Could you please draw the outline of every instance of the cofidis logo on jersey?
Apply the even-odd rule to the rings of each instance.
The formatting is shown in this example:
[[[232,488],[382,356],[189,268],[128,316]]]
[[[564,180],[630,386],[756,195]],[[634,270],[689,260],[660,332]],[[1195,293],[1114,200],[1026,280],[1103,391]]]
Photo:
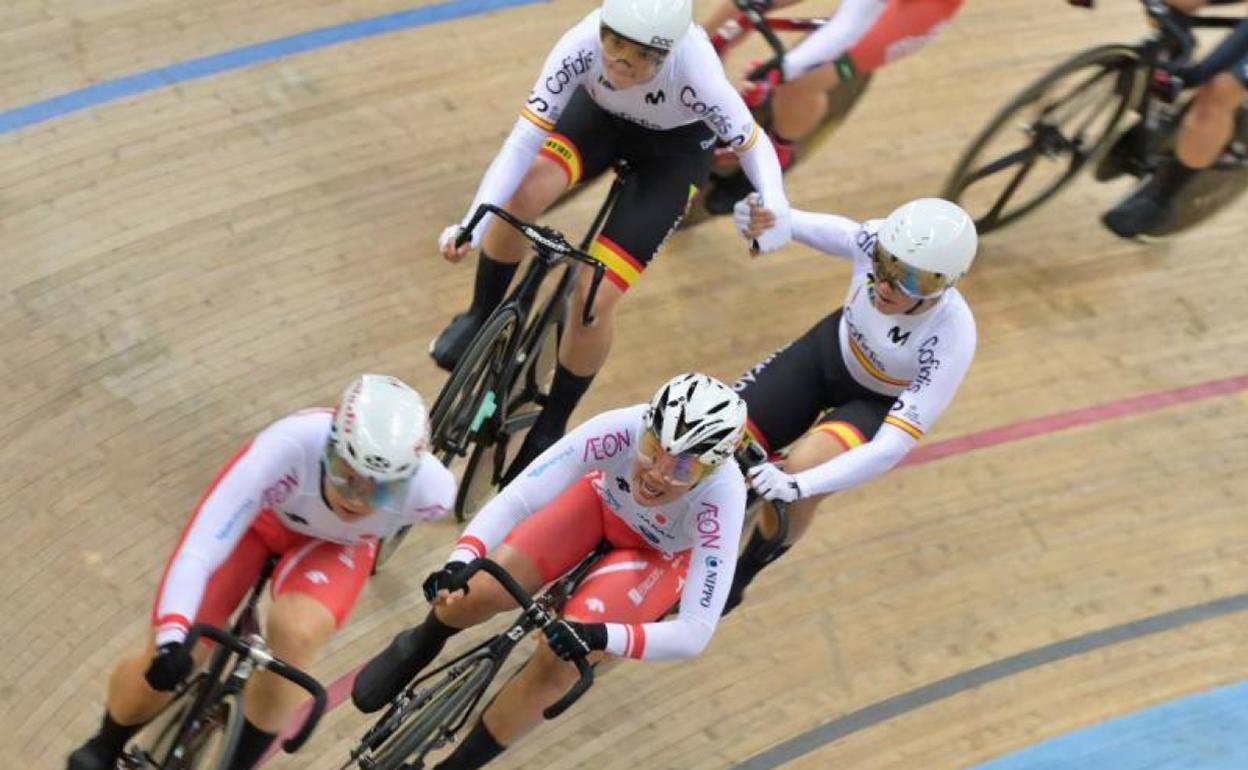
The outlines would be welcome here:
[[[585,49],[580,49],[574,57],[566,57],[562,60],[560,69],[546,79],[544,84],[547,91],[553,95],[559,95],[571,84],[573,80],[587,73],[593,62],[594,56],[592,51]]]

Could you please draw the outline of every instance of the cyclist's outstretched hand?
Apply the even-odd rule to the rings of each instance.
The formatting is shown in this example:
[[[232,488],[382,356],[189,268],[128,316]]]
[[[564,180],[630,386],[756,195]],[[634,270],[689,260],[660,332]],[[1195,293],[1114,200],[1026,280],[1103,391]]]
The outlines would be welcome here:
[[[745,237],[751,239],[756,238],[766,230],[774,226],[777,221],[774,212],[762,206],[761,198],[757,193],[753,193],[734,204],[733,216],[734,222],[739,232]]]
[[[543,629],[552,650],[562,659],[568,661],[585,656],[594,651],[605,650],[607,643],[607,629],[604,623],[589,623],[585,624],[558,618]]]
[[[183,642],[168,642],[159,646],[144,675],[149,686],[160,692],[174,691],[189,675],[193,667],[193,661],[189,650]]]
[[[799,485],[795,477],[783,471],[771,462],[765,462],[750,468],[748,472],[750,483],[764,498],[770,501],[779,501],[789,503],[796,501],[803,496]]]
[[[429,574],[425,580],[422,586],[425,597],[431,603],[439,605],[446,604],[453,604],[468,593],[468,586],[462,582],[460,574],[469,566],[462,562],[448,562],[440,569]]]
[[[462,246],[456,247],[456,240],[463,232],[463,228],[459,223],[446,227],[438,238],[439,248],[444,258],[451,262],[458,262],[472,249],[471,239],[466,240]]]

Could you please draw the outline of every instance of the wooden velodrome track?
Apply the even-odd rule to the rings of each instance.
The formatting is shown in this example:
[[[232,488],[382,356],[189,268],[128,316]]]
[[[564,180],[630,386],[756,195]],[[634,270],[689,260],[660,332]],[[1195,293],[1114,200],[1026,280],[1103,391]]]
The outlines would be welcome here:
[[[432,398],[444,379],[424,354],[429,339],[466,300],[474,269],[435,257],[435,234],[461,215],[555,37],[593,6],[592,0],[556,0],[369,37],[145,92],[0,133],[0,522],[0,767],[53,768],[97,724],[107,671],[116,657],[140,644],[156,581],[184,520],[221,461],[265,422],[304,406],[326,404],[359,371],[398,373]],[[826,503],[810,537],[754,585],[745,609],[721,625],[707,653],[690,663],[617,665],[573,712],[508,751],[499,768],[716,768],[781,764],[768,749],[791,739],[806,740],[788,767],[956,769],[1098,720],[1245,677],[1248,629],[1242,609],[1199,610],[1248,591],[1248,434],[1245,221],[1242,206],[1173,241],[1151,246],[1114,240],[1095,218],[1125,187],[1081,182],[1031,219],[985,240],[974,273],[962,286],[979,320],[979,354],[959,395],[928,444],[1037,420],[1030,437],[975,449],[955,443],[946,457],[897,471]],[[1135,2],[1119,2],[1087,15],[1054,0],[974,0],[928,49],[881,72],[849,124],[788,182],[794,205],[866,219],[916,195],[934,193],[970,136],[1011,93],[1065,55],[1098,42],[1132,42],[1146,29]],[[694,367],[730,379],[839,304],[848,270],[799,246],[751,261],[725,221],[679,234],[623,304],[613,357],[577,414],[640,401],[667,375]],[[0,112],[181,61],[413,7],[413,0],[10,2],[0,5]],[[332,683],[424,613],[416,589],[458,532],[450,520],[420,530],[372,585],[314,673]],[[348,706],[333,711],[303,753],[270,766],[336,768],[366,722]],[[1106,640],[1098,633],[1183,609],[1180,620]],[[575,232],[597,202],[587,194],[552,219]],[[1015,656],[1029,664],[979,681],[959,677]],[[1092,641],[1044,663],[1034,653],[1085,636]],[[877,714],[832,736],[838,717]],[[961,685],[936,698],[924,687],[948,678]],[[1069,430],[1047,417],[1082,410]]]

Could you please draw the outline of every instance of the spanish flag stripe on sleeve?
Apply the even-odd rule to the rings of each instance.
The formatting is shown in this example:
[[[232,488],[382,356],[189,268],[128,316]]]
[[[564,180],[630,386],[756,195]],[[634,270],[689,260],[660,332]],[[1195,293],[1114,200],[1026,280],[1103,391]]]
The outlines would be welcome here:
[[[521,116],[528,120],[544,130],[549,131],[553,129],[555,124],[545,119],[530,110],[530,109],[526,108],[522,110]]]
[[[629,254],[621,247],[606,236],[600,234],[591,245],[588,253],[606,266],[608,278],[622,290],[626,290],[634,284],[640,276],[644,266]]]
[[[744,152],[750,150],[754,145],[756,143],[759,136],[759,127],[757,123],[755,123],[748,138],[738,150],[738,152]]]
[[[763,448],[767,455],[771,456],[772,450],[766,438],[762,432],[752,420],[747,417],[746,430],[750,437]]]
[[[923,436],[923,430],[902,419],[893,415],[889,415],[885,417],[884,422],[894,426],[904,431],[917,440]]]

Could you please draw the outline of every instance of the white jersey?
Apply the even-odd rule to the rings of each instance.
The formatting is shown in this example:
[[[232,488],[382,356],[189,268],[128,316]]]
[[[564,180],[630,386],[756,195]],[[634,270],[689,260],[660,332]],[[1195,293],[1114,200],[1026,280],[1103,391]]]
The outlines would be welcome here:
[[[548,504],[574,483],[589,474],[604,506],[658,550],[668,555],[690,551],[689,567],[682,590],[679,615],[676,619],[642,625],[646,643],[643,659],[668,659],[692,655],[703,648],[716,627],[732,581],[743,523],[746,492],[744,480],[735,462],[726,462],[680,498],[663,506],[648,507],[638,504],[629,490],[645,404],[605,412],[583,423],[538,457],[526,470],[476,515],[464,532],[448,560],[464,563],[495,549],[518,523]],[[628,634],[626,624],[607,623],[609,654],[626,655]]]
[[[896,399],[873,440],[795,476],[804,495],[825,494],[845,489],[878,475],[897,464],[931,427],[952,401],[973,359],[977,341],[976,325],[969,307],[956,287],[945,290],[933,306],[918,314],[884,314],[873,306],[874,278],[871,259],[883,220],[871,220],[861,224],[843,217],[793,210],[793,238],[826,253],[851,258],[853,269],[838,330],[842,358],[852,378],[867,389]]]
[[[736,89],[732,86],[704,30],[693,24],[651,80],[620,91],[609,86],[603,73],[599,10],[594,11],[561,37],[548,56],[515,125],[482,180],[462,223],[466,226],[481,203],[507,204],[543,143],[579,87],[584,87],[593,101],[609,113],[649,129],[668,130],[700,121],[708,126],[716,136],[737,151],[743,170],[771,209],[787,217],[788,201],[783,189],[782,172],[771,141],[759,127]],[[473,246],[478,246],[485,227],[479,226],[473,231]]]
[[[199,608],[208,579],[229,556],[261,512],[270,510],[287,529],[321,540],[352,544],[385,538],[407,525],[442,517],[453,503],[456,487],[454,478],[436,457],[426,453],[402,503],[398,508],[383,508],[353,522],[344,521],[330,509],[322,493],[322,459],[333,418],[330,409],[306,410],[279,420],[262,430],[225,468],[205,494],[176,549],[162,585],[155,612],[158,644],[182,638]]]
[[[724,75],[722,65],[704,30],[694,24],[667,56],[661,69],[651,81],[623,90],[614,89],[608,84],[603,71],[601,40],[601,10],[594,10],[561,38],[549,55],[530,93],[523,115],[544,130],[551,130],[579,85],[583,86],[596,104],[616,116],[650,129],[668,130],[702,120],[724,143],[743,151],[748,150],[758,138],[759,129],[743,100]]]

